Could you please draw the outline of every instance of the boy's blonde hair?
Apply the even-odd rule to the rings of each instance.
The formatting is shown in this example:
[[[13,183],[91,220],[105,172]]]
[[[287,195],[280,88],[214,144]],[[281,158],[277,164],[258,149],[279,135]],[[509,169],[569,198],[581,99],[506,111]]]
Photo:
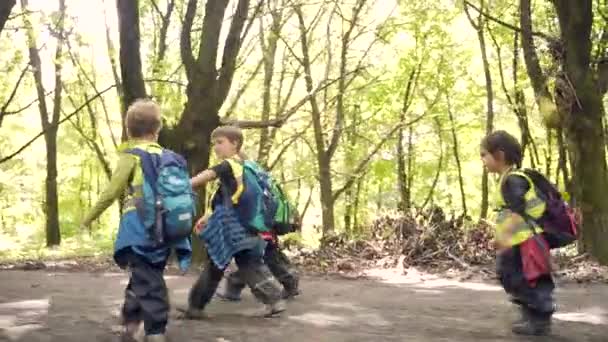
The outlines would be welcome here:
[[[152,100],[148,99],[138,99],[129,106],[126,115],[126,125],[127,131],[130,137],[137,138],[153,134],[157,134],[160,130],[162,126],[161,114],[161,110],[158,104]]]
[[[242,131],[239,127],[233,126],[221,126],[212,131],[211,138],[215,139],[219,137],[224,137],[237,145],[237,152],[240,152],[244,142],[244,137]]]

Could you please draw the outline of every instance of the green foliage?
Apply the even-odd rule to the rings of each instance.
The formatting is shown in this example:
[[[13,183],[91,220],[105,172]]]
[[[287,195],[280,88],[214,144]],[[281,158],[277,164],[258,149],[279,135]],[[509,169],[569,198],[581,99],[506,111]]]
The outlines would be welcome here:
[[[384,210],[395,211],[401,198],[397,184],[398,134],[386,137],[397,125],[403,125],[405,161],[411,168],[413,207],[421,206],[431,191],[430,203],[445,207],[446,211],[461,212],[459,181],[451,129],[456,131],[467,203],[473,217],[479,212],[481,167],[478,146],[485,130],[486,92],[477,37],[463,11],[464,1],[443,0],[434,2],[399,1],[395,11],[388,14],[382,1],[370,1],[361,15],[353,43],[348,46],[347,70],[361,69],[348,82],[344,100],[344,123],[336,128],[336,106],[341,40],[352,5],[342,6],[339,17],[330,3],[304,7],[307,25],[314,25],[308,34],[315,86],[327,77],[325,87],[315,95],[322,108],[322,137],[327,146],[335,129],[342,130],[338,146],[332,160],[332,180],[334,192],[354,179],[351,186],[337,198],[335,205],[336,223],[341,228],[348,209],[362,227]],[[117,220],[117,207],[110,208],[96,224],[91,234],[79,230],[79,222],[109,181],[102,165],[113,165],[116,159],[114,142],[120,143],[121,119],[119,94],[113,90],[91,103],[59,129],[59,174],[60,220],[64,243],[59,250],[50,252],[44,249],[44,142],[40,140],[13,159],[0,165],[0,257],[44,256],[55,253],[95,253],[110,251]],[[310,105],[306,100],[281,128],[271,128],[272,145],[268,160],[276,165],[273,171],[302,211],[313,193],[306,213],[304,234],[286,238],[309,244],[317,243],[321,205],[319,200],[318,159],[311,122]],[[143,70],[148,92],[161,104],[166,122],[175,123],[180,118],[186,98],[186,79],[180,56],[179,42],[185,2],[177,1],[167,34],[165,58],[158,58],[161,18],[149,1],[141,1],[140,20]],[[548,162],[555,171],[558,151],[547,144],[546,131],[536,108],[521,51],[514,71],[514,35],[512,30],[489,20],[485,31],[494,85],[495,127],[519,134],[517,120],[507,99],[517,89],[523,90],[531,132],[541,156],[541,168]],[[72,12],[66,22],[70,49],[62,59],[64,86],[62,116],[69,114],[114,80],[110,66],[104,26],[94,33],[80,29],[86,14]],[[221,113],[240,120],[261,120],[264,68],[257,67],[263,55],[261,39],[268,37],[271,20],[270,12],[262,11],[262,20],[256,18],[243,44],[230,93]],[[272,6],[285,6],[281,36],[278,42],[271,88],[271,120],[307,97],[302,72],[298,22],[287,1],[271,0]],[[0,157],[8,155],[41,131],[33,79],[29,72],[8,110],[30,106],[19,114],[5,116],[0,129]],[[0,39],[0,67],[7,80],[0,85],[0,106],[7,99],[28,59],[23,41],[3,33]],[[55,38],[49,31],[57,20],[56,8],[44,7],[33,21],[39,28],[45,87],[53,89],[52,67]],[[557,37],[555,15],[549,2],[535,3],[534,29]],[[517,1],[491,2],[488,10],[492,15],[517,26]],[[246,130],[245,151],[253,158],[257,157],[262,130]],[[545,41],[538,39],[542,67],[555,71]],[[593,36],[596,43],[605,25],[597,9]],[[193,54],[197,56],[201,30],[193,33]],[[197,13],[194,27],[201,28],[202,10]],[[411,85],[408,104],[403,105],[408,81]],[[109,19],[111,36],[116,36],[116,23]],[[160,11],[166,11],[166,1],[158,1]],[[102,0],[93,0],[90,9],[99,7]],[[454,128],[449,120],[448,111],[454,114]],[[218,51],[218,65],[224,47],[220,44]],[[500,64],[507,93],[501,85]],[[376,145],[386,138],[385,144],[375,151]],[[46,103],[52,110],[52,93]],[[440,157],[443,161],[435,184]],[[318,6],[326,6],[317,17]],[[607,48],[597,43],[596,51]]]

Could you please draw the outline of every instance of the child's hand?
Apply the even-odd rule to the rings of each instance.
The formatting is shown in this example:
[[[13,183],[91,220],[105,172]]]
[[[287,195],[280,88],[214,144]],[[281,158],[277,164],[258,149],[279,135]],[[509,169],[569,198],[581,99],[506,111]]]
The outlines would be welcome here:
[[[204,215],[197,221],[194,227],[194,231],[198,234],[199,234],[205,229],[207,222],[209,218],[209,215]]]

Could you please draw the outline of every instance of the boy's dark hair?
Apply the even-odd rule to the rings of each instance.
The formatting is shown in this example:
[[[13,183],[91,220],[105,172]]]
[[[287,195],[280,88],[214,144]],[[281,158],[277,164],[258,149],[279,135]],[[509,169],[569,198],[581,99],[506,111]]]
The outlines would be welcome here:
[[[233,143],[237,144],[237,151],[240,152],[244,142],[244,137],[242,131],[239,127],[233,126],[219,126],[212,132],[211,137],[213,139],[220,137],[224,137]]]
[[[162,125],[160,106],[153,101],[148,99],[138,99],[129,106],[126,115],[126,124],[128,133],[130,137],[137,138],[152,134],[158,133]]]
[[[510,165],[514,165],[518,168],[521,168],[523,158],[521,145],[516,138],[505,131],[501,130],[493,132],[484,138],[481,143],[481,147],[493,155],[500,151],[504,153],[505,162]]]

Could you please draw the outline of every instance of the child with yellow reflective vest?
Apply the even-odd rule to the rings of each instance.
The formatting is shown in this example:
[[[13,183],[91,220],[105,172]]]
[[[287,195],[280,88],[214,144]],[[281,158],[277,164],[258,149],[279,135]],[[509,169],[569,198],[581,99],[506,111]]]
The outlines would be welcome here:
[[[482,161],[488,172],[500,174],[494,201],[497,213],[496,222],[497,272],[502,286],[511,297],[511,301],[520,307],[521,319],[513,323],[512,330],[515,334],[528,335],[546,335],[550,333],[552,315],[554,311],[553,292],[555,287],[550,270],[550,248],[537,221],[546,210],[546,204],[535,184],[526,173],[520,171],[522,160],[522,149],[517,139],[504,131],[495,131],[482,140],[480,152]]]
[[[277,315],[285,310],[285,302],[282,298],[281,287],[263,260],[267,242],[254,232],[243,225],[238,214],[246,203],[242,203],[247,190],[243,182],[243,164],[244,158],[241,149],[244,139],[241,131],[238,127],[222,126],[213,131],[211,137],[215,154],[222,162],[194,176],[191,181],[193,187],[202,186],[214,180],[218,181],[219,188],[212,197],[211,204],[212,214],[202,218],[197,225],[201,230],[200,235],[206,244],[207,262],[199,278],[190,291],[187,308],[179,308],[185,319],[202,319],[207,316],[204,310],[213,297],[228,265],[233,258],[236,262],[242,281],[250,287],[255,297],[266,306],[259,314],[265,317]]]

